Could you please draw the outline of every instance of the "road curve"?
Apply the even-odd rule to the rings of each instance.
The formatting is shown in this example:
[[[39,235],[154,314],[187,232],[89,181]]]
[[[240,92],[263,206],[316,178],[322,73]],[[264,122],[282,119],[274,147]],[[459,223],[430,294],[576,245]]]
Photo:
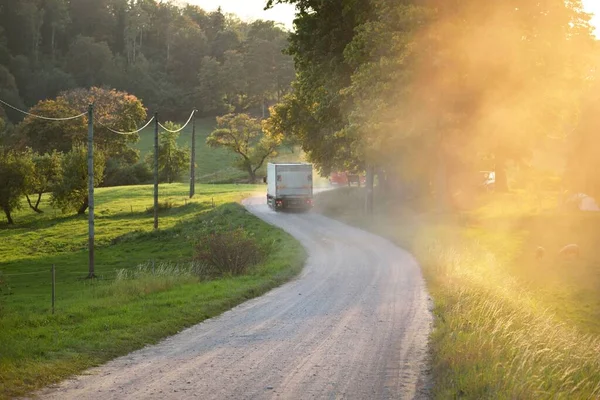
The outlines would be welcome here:
[[[299,240],[310,252],[307,264],[300,277],[258,298],[247,302],[215,318],[205,321],[161,342],[119,358],[79,376],[37,393],[43,399],[183,399],[404,399],[428,397],[427,342],[432,320],[428,298],[418,265],[409,254],[381,238],[314,213],[300,214],[274,213],[260,199],[250,199],[245,203],[248,210],[269,223],[281,227]]]

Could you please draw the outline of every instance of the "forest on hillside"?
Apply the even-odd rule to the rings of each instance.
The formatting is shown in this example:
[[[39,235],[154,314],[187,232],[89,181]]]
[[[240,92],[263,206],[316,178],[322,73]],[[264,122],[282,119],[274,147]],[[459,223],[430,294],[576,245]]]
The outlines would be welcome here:
[[[287,46],[288,32],[271,21],[246,22],[220,11],[208,12],[199,7],[190,5],[181,6],[169,1],[144,0],[0,0],[0,99],[27,110],[41,100],[53,98],[63,91],[76,88],[107,87],[130,93],[138,97],[149,111],[160,111],[164,119],[183,119],[195,107],[205,116],[247,111],[271,104],[288,92],[294,76],[294,68],[292,58],[281,51]],[[0,109],[0,116],[15,125],[24,117],[5,106]]]

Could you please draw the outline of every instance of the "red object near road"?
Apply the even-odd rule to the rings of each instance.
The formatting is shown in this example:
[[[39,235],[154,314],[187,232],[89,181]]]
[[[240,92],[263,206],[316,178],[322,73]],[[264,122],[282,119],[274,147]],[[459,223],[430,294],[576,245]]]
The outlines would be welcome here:
[[[366,184],[366,178],[364,175],[352,174],[345,172],[332,172],[330,176],[329,180],[332,185],[347,185],[349,186],[354,183],[360,186]]]
[[[344,172],[332,172],[329,179],[331,184],[338,185],[346,185],[348,182],[347,174]]]

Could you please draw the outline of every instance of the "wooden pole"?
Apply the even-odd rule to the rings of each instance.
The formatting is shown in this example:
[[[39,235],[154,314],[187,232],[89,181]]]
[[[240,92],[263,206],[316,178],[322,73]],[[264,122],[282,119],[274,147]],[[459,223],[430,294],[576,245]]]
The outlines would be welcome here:
[[[191,200],[195,194],[195,156],[196,152],[195,137],[195,122],[196,114],[197,110],[194,109],[192,119],[192,142],[190,166],[190,194],[189,196]]]
[[[158,228],[158,146],[159,148],[158,132],[159,126],[158,113],[155,113],[154,117],[155,121],[154,151],[154,229],[157,230]]]
[[[52,306],[52,314],[56,313],[55,312],[55,266],[53,263],[51,271],[52,287],[52,294],[51,298]]]
[[[93,137],[93,105],[90,103],[88,110],[88,232],[88,243],[89,257],[88,278],[95,278],[95,269],[94,246],[95,233],[94,224],[94,169],[93,154],[94,150]]]

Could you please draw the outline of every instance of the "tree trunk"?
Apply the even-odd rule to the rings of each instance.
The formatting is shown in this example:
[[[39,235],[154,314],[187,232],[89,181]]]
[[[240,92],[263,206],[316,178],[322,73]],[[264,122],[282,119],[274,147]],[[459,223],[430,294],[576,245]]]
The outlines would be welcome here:
[[[39,209],[39,204],[41,200],[42,194],[38,194],[38,198],[35,205],[32,204],[30,199],[28,195],[26,195],[26,199],[31,209],[36,212],[41,214],[43,211]]]
[[[249,183],[254,184],[256,181],[256,175],[251,166],[249,165],[248,164],[247,171],[249,175]]]
[[[509,190],[508,186],[508,182],[505,168],[506,160],[505,156],[501,152],[497,152],[496,156],[495,171],[495,179],[494,188],[496,192],[500,192],[505,193]]]
[[[14,223],[14,222],[11,216],[10,210],[8,208],[2,207],[7,219],[9,225],[13,225]]]
[[[89,204],[89,200],[87,196],[86,196],[84,200],[84,202],[80,208],[78,209],[77,214],[79,215],[83,215],[87,209]]]
[[[373,215],[374,197],[374,166],[368,166],[366,170],[366,190],[365,207],[365,211],[367,215]],[[359,187],[360,185],[360,176],[359,178]]]
[[[435,190],[437,206],[438,212],[444,212],[448,210],[449,206],[448,179],[448,168],[447,163],[446,156],[443,151],[440,151],[438,162],[435,175]]]
[[[39,205],[41,201],[42,195],[44,193],[38,193],[38,198],[36,202],[35,209],[37,212],[42,213],[44,212],[41,210],[39,210]]]

